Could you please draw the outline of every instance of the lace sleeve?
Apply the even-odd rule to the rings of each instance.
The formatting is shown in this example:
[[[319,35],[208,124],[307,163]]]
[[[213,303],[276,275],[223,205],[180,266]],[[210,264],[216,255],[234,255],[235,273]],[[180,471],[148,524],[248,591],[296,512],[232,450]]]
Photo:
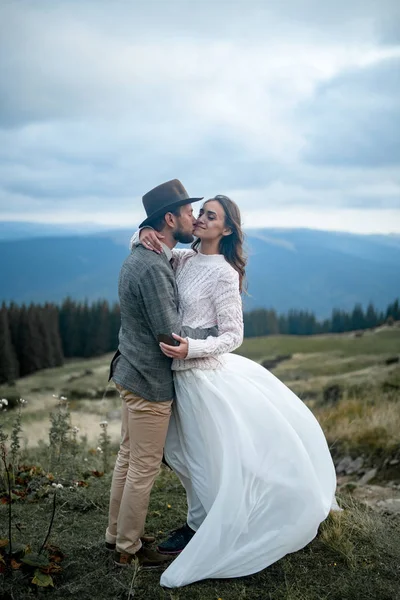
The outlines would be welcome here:
[[[129,248],[131,251],[134,246],[138,246],[140,244],[140,240],[139,238],[141,229],[137,229],[130,239]]]
[[[194,254],[194,251],[190,249],[172,249],[173,262],[172,263],[174,272],[181,263],[183,259]],[[144,227],[137,230],[132,236],[130,240],[129,248],[131,251],[133,247],[140,245],[140,233],[145,227]],[[153,228],[147,226],[150,230]]]
[[[140,245],[140,234],[142,230],[147,228],[150,229],[155,230],[151,227],[149,226],[145,226],[135,231],[130,240],[129,249],[132,250],[133,246],[137,246]]]
[[[242,344],[243,338],[243,320],[242,303],[239,288],[239,277],[237,272],[230,268],[220,276],[215,287],[215,295],[214,299],[217,317],[218,337],[209,337],[204,340],[200,340],[188,338],[189,345],[187,359],[200,358],[208,356],[214,356],[230,352],[237,348]]]
[[[173,249],[172,252],[173,259],[172,263],[173,269],[175,272],[179,266],[182,262],[184,260],[190,256],[194,255],[195,253],[193,250],[189,249]]]

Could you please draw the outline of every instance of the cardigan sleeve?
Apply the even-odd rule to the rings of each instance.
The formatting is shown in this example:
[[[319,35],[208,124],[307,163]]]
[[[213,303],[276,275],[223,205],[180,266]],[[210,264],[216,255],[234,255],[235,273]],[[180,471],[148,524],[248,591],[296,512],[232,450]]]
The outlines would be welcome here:
[[[243,341],[243,320],[242,303],[239,288],[239,275],[232,267],[228,270],[224,270],[218,279],[214,289],[214,296],[213,300],[215,304],[217,319],[218,337],[208,337],[204,340],[188,338],[188,353],[185,360],[210,356],[215,356],[230,352],[239,347]]]

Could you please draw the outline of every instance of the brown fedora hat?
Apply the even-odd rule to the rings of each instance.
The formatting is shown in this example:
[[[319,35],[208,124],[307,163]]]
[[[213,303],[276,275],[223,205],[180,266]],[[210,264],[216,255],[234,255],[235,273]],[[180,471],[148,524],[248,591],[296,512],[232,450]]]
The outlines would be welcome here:
[[[173,179],[173,180],[163,183],[146,193],[142,198],[143,205],[146,211],[147,217],[138,227],[143,227],[155,218],[159,217],[176,208],[183,205],[202,200],[202,197],[191,198],[181,182],[177,179]]]

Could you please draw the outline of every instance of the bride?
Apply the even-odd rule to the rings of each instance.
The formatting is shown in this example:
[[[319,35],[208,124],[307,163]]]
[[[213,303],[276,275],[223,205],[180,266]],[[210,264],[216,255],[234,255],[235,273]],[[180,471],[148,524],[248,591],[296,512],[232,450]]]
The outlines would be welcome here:
[[[264,569],[287,554],[301,549],[315,537],[320,523],[326,518],[331,508],[338,508],[335,500],[336,480],[335,470],[323,431],[312,413],[300,399],[269,371],[253,361],[230,353],[242,344],[243,326],[241,293],[245,270],[242,247],[243,237],[239,208],[229,197],[219,195],[205,202],[201,210],[193,233],[197,239],[190,250],[173,250],[173,263],[179,295],[179,308],[182,324],[195,328],[218,327],[218,336],[202,340],[174,336],[179,346],[160,344],[162,351],[172,359],[176,395],[165,447],[165,458],[185,487],[188,504],[187,522],[158,547],[158,551],[177,556],[161,577],[161,585],[172,588],[208,578],[228,578],[248,575]],[[146,248],[160,251],[162,235],[146,227],[132,238],[131,244],[142,243]]]

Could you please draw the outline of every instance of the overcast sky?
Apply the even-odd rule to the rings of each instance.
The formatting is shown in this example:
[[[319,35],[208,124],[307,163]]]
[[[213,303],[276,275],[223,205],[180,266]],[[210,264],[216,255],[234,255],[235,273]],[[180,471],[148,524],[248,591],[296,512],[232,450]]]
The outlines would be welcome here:
[[[142,194],[167,179],[179,178],[192,196],[230,195],[241,207],[246,227],[306,227],[364,232],[400,232],[400,2],[396,0],[229,0],[125,0],[31,0],[0,0],[0,220],[14,220],[63,223],[92,222],[115,226],[133,225],[143,218]]]

